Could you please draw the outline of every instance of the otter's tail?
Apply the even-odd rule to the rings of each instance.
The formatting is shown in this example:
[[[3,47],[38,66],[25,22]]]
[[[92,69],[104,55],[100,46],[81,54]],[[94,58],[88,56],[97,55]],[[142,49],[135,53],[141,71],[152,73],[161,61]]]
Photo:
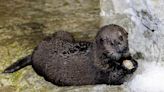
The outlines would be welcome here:
[[[28,56],[27,56],[19,60],[8,67],[2,72],[5,73],[12,73],[17,71],[29,65],[31,65],[32,60],[31,59],[31,55],[30,55]]]

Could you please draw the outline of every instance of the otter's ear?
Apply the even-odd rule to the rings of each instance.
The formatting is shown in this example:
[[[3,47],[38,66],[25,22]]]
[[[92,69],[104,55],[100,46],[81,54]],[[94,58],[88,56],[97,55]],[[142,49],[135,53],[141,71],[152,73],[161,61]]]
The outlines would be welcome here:
[[[128,32],[124,29],[123,30],[124,34],[127,36],[128,36]]]
[[[112,24],[114,28],[117,28],[115,29],[121,32],[125,35],[128,36],[128,32],[121,26],[118,25]]]
[[[119,30],[123,32],[127,37],[128,35],[128,33],[122,26],[114,24],[109,24],[111,25],[107,25],[113,27],[113,28],[117,28],[117,30]]]
[[[103,35],[103,31],[106,31],[104,30],[108,31],[110,28],[111,30],[110,25],[104,25],[106,26],[102,26],[98,31],[96,37],[101,36],[99,35]]]

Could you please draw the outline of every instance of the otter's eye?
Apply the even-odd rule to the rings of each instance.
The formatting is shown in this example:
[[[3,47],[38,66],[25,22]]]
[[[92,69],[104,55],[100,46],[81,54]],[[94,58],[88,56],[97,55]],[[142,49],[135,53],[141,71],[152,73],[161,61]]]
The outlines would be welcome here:
[[[100,42],[100,44],[103,44],[104,41],[101,37]]]
[[[114,45],[114,42],[111,41],[110,44],[113,45]]]
[[[123,37],[121,36],[119,36],[119,40],[123,41]]]
[[[114,46],[121,45],[120,41],[114,40],[113,44],[110,45],[116,45]]]

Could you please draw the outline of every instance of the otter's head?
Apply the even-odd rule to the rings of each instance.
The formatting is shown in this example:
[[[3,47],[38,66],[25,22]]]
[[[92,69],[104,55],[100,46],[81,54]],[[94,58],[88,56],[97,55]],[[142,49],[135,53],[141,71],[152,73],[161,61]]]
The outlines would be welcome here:
[[[128,52],[129,54],[128,43],[128,33],[121,27],[117,25],[111,24],[112,25],[107,25],[101,28],[98,33],[96,37],[96,46],[99,54],[102,54],[108,57],[112,60],[119,60],[122,56],[127,54]]]

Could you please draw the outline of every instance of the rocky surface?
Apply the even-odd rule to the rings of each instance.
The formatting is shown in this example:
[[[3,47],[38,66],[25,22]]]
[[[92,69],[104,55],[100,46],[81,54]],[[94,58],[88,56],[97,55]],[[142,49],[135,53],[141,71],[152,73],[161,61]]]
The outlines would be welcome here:
[[[56,31],[63,30],[68,31],[74,34],[77,39],[79,38],[90,39],[95,35],[100,23],[99,22],[100,18],[99,14],[100,10],[99,4],[99,0],[0,0],[0,59],[0,72],[2,72],[5,68],[18,59],[27,55],[31,53],[36,45],[46,36],[50,35]],[[73,87],[65,88],[57,87],[46,81],[41,77],[40,77],[34,72],[30,66],[29,66],[15,73],[11,74],[0,74],[0,92],[55,92],[59,92],[70,91],[70,92],[80,90],[91,90],[90,87]]]

